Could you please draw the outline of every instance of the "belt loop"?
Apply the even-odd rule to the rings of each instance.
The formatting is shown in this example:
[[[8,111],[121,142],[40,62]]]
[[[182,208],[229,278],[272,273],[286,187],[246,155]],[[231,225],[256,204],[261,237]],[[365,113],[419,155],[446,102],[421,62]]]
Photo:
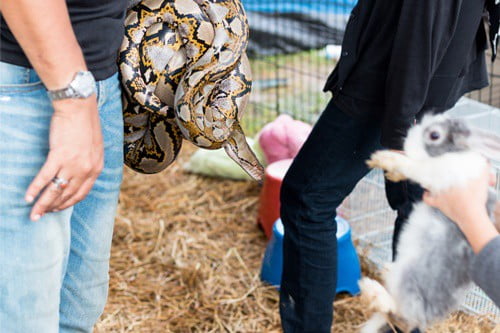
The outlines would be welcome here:
[[[106,97],[105,85],[103,83],[106,81],[96,81],[96,96],[99,109],[105,101]]]
[[[23,70],[24,74],[23,72],[23,84],[31,83],[30,82],[30,70],[31,69],[27,68]]]

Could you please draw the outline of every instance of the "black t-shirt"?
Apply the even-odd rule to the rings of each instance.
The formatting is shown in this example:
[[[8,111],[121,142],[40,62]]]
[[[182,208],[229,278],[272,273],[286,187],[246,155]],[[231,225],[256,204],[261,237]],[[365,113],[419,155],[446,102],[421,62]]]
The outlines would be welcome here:
[[[336,106],[346,113],[362,119],[370,118],[381,122],[381,142],[383,146],[393,149],[401,149],[408,130],[416,119],[429,112],[442,112],[452,107],[464,93],[485,87],[488,83],[485,54],[487,39],[482,19],[485,1],[442,0],[438,1],[406,0],[377,1],[369,0],[358,0],[347,25],[342,46],[342,54],[333,73],[329,77],[325,89],[333,92]]]
[[[73,28],[78,41],[83,51],[88,68],[94,75],[97,80],[102,80],[107,78],[117,72],[117,53],[123,39],[124,33],[124,19],[128,0],[66,0]],[[8,27],[4,19],[0,15],[0,61],[26,67],[32,67]]]

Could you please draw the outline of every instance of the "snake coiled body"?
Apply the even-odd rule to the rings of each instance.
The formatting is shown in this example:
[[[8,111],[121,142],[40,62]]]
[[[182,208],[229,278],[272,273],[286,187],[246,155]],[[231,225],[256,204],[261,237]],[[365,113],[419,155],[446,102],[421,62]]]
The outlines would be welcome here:
[[[250,68],[245,52],[248,40],[248,25],[243,8],[239,0],[143,0],[133,5],[128,12],[126,20],[126,32],[120,54],[119,63],[124,91],[125,143],[125,163],[138,172],[155,173],[164,169],[174,161],[181,148],[183,138],[200,147],[210,149],[224,148],[230,157],[255,179],[262,180],[263,168],[248,145],[239,122],[247,103],[251,89]]]

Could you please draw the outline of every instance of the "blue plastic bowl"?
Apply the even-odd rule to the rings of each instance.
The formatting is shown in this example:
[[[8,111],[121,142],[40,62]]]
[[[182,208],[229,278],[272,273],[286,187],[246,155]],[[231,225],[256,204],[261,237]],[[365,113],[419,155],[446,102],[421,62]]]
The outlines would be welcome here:
[[[336,293],[346,292],[352,295],[356,295],[360,292],[358,282],[361,277],[361,272],[359,259],[352,242],[351,233],[351,229],[347,221],[339,217],[336,218],[337,226],[337,249],[338,258],[337,281]],[[283,260],[283,241],[284,229],[280,218],[273,225],[273,235],[267,246],[265,254],[263,259],[261,271],[261,279],[266,282],[279,288],[281,279]]]

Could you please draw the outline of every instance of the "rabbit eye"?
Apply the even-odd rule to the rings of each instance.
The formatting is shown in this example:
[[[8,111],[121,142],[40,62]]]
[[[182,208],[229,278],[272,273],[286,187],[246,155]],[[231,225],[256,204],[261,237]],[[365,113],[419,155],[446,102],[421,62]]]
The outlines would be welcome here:
[[[439,145],[445,139],[446,133],[440,126],[433,126],[425,131],[424,137],[424,141],[428,144],[433,145]]]
[[[429,135],[429,137],[432,141],[436,141],[440,139],[441,138],[441,134],[437,131],[431,131]]]

